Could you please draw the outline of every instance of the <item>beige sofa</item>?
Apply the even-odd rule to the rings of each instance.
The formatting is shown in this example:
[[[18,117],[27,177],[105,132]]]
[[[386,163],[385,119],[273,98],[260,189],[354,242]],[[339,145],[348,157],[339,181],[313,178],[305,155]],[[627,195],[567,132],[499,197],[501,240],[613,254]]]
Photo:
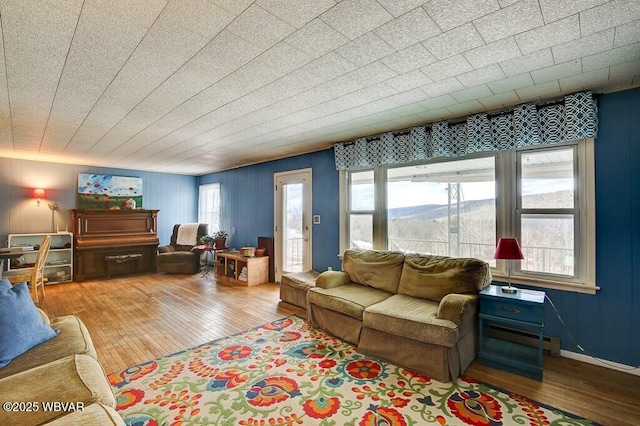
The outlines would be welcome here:
[[[343,271],[326,271],[319,275],[315,287],[309,289],[307,296],[307,315],[309,323],[357,346],[359,351],[423,373],[436,380],[447,382],[464,373],[477,354],[477,308],[478,292],[491,282],[490,265],[478,259],[408,254],[392,251],[348,250],[343,254]]]
[[[60,332],[57,336],[32,348],[14,359],[0,370],[0,397],[3,403],[14,402],[15,409],[0,411],[0,424],[13,425],[124,425],[125,423],[115,410],[116,401],[104,371],[97,359],[95,349],[87,329],[77,316],[63,316],[50,321],[46,314],[40,310],[44,321]],[[49,404],[46,411],[44,403]]]

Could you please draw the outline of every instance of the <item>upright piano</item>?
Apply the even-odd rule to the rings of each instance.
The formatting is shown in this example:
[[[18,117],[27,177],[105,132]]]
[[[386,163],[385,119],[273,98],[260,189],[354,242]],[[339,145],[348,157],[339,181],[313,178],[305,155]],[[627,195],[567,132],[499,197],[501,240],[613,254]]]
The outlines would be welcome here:
[[[71,209],[72,229],[74,236],[74,280],[81,281],[88,279],[106,277],[109,270],[111,276],[135,272],[155,272],[157,248],[159,244],[157,233],[157,215],[159,210],[112,210],[90,209]],[[122,262],[116,265],[111,265],[111,272],[107,267],[107,260],[116,257],[124,260],[129,254],[136,262]]]

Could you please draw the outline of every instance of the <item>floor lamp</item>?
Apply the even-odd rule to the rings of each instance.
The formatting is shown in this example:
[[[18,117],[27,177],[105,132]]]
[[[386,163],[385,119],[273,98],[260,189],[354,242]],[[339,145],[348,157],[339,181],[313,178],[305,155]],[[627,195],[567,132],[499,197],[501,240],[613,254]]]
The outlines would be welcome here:
[[[510,294],[517,293],[518,289],[515,287],[511,286],[511,262],[514,260],[520,260],[525,258],[522,253],[518,242],[516,238],[500,238],[498,242],[494,256],[494,259],[507,260],[508,280],[508,286],[501,286],[501,292]]]

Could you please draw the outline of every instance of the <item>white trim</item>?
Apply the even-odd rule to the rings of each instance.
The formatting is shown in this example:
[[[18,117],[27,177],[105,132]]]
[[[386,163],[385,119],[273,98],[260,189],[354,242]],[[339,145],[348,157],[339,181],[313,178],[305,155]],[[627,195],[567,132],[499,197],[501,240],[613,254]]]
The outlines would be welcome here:
[[[561,350],[561,357],[572,359],[590,364],[595,365],[601,366],[609,369],[626,373],[637,376],[640,376],[640,367],[634,367],[595,357],[565,350]]]

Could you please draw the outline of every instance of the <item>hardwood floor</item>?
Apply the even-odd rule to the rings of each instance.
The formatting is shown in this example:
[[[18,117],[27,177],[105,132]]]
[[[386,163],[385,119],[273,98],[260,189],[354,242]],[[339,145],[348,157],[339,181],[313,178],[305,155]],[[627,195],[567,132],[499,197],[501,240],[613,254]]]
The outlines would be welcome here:
[[[78,315],[88,327],[105,371],[116,372],[131,366],[207,342],[293,314],[306,316],[303,309],[279,301],[278,284],[267,284],[251,287],[242,287],[222,280],[216,281],[215,276],[147,274],[106,280],[50,285],[46,287],[46,297],[38,304],[51,317],[72,314]],[[636,425],[640,414],[640,377],[565,358],[545,357],[544,381],[540,382],[487,367],[475,361],[466,374],[477,379],[535,400],[607,425]]]

